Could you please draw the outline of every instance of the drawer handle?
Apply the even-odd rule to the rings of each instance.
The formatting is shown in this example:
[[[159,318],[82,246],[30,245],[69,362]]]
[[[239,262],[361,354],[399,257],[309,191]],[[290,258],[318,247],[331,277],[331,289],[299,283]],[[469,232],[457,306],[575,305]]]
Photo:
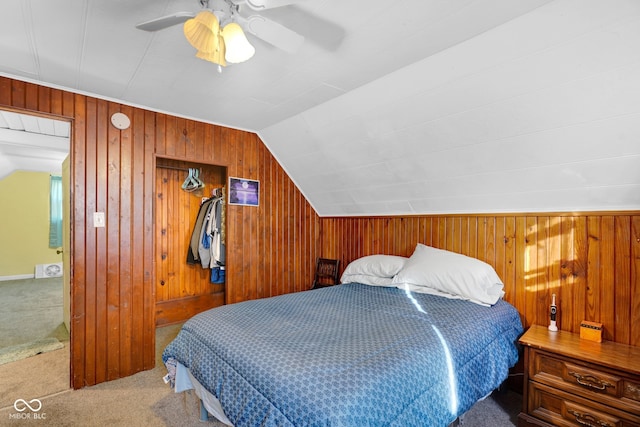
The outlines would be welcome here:
[[[594,416],[585,412],[584,414],[574,410],[569,410],[568,412],[575,416],[576,420],[579,424],[591,427],[613,427],[613,425],[606,422],[598,419]]]
[[[640,387],[636,387],[630,384],[627,385],[627,390],[630,394],[635,396],[636,399],[640,399]]]
[[[588,387],[599,390],[604,390],[608,387],[612,387],[613,385],[605,381],[599,379],[594,376],[590,375],[586,375],[584,376],[575,372],[569,372],[569,376],[570,375],[574,376],[579,384]]]

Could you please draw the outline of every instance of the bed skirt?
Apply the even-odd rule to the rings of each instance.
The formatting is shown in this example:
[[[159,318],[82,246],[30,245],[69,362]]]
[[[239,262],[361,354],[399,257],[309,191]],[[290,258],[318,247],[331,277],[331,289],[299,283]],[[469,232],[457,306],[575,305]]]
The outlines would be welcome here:
[[[205,408],[207,412],[226,425],[233,426],[232,422],[226,416],[218,399],[196,380],[186,367],[177,361],[175,376],[175,393],[178,393],[193,389],[200,400],[201,404]],[[207,421],[204,418],[201,412],[201,421]]]

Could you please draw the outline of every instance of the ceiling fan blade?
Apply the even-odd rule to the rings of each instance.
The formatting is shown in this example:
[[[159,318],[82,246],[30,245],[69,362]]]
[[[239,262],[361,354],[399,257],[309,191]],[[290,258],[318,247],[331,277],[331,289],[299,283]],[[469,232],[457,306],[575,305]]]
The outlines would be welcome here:
[[[301,2],[303,0],[243,0],[246,5],[255,10],[262,10],[280,7]]]
[[[244,29],[248,32],[274,46],[291,54],[296,53],[304,42],[304,37],[292,30],[276,22],[258,15],[254,15],[246,18],[241,17],[239,20]]]
[[[160,30],[179,24],[183,23],[192,18],[195,17],[195,14],[191,12],[178,12],[171,15],[166,16],[154,19],[144,22],[137,24],[136,28],[146,31],[156,31]]]

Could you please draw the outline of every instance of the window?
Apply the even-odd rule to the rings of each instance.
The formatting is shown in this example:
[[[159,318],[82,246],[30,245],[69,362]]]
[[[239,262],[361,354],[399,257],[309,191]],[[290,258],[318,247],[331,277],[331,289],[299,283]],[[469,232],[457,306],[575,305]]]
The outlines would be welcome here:
[[[57,248],[62,246],[62,180],[60,176],[50,176],[50,216],[49,239],[49,248]]]

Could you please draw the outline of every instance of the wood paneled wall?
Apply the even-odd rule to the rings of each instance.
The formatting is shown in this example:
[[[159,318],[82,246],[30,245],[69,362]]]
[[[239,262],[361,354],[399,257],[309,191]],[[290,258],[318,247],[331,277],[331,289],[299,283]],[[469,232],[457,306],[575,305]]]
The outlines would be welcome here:
[[[505,298],[518,309],[526,326],[533,324],[548,325],[551,294],[556,293],[559,313],[558,324],[562,330],[578,332],[581,319],[603,322],[605,339],[640,346],[640,212],[623,212],[619,213],[485,215],[473,216],[457,215],[361,218],[321,218],[322,257],[341,259],[342,270],[351,261],[361,256],[379,253],[410,256],[418,242],[478,258],[494,266],[505,285]]]
[[[226,301],[230,303],[308,289],[313,276],[314,261],[319,251],[319,218],[271,154],[255,134],[153,112],[83,95],[0,77],[0,106],[56,115],[72,121],[71,180],[72,225],[71,250],[71,353],[72,387],[78,388],[125,376],[153,367],[155,362],[155,297],[154,274],[155,233],[154,210],[155,156],[225,166],[230,176],[258,179],[261,183],[259,207],[229,206],[227,212],[227,235],[228,239]],[[131,128],[121,131],[110,125],[110,115],[121,111],[131,118]],[[97,211],[106,212],[106,228],[94,228],[91,216]]]

